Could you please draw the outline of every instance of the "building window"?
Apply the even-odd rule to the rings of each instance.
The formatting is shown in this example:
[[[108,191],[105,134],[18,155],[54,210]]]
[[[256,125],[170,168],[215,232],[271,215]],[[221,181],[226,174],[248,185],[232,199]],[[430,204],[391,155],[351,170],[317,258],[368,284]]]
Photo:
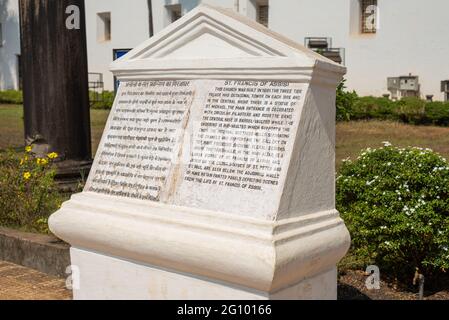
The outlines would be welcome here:
[[[166,6],[169,18],[169,21],[172,23],[176,21],[182,17],[182,12],[181,5],[179,4],[175,5],[172,5]]]
[[[132,50],[130,49],[113,49],[113,59],[114,61],[120,58]],[[114,75],[114,92],[116,93],[119,87],[120,82],[119,81]]]
[[[360,0],[361,14],[361,33],[376,33],[377,29],[378,19],[378,13],[377,0]]]
[[[269,13],[269,8],[268,1],[260,1],[257,6],[257,22],[258,22],[266,27],[268,27]]]
[[[97,16],[97,39],[99,42],[110,41],[111,39],[111,13],[109,12],[104,12],[102,13],[98,13]]]

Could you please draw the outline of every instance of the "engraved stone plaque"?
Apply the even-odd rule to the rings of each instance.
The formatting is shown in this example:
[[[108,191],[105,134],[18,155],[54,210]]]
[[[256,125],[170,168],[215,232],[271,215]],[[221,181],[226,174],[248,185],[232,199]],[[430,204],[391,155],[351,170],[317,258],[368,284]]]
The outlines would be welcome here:
[[[296,131],[306,88],[305,84],[279,81],[209,80],[165,80],[161,81],[125,81],[121,84],[100,145],[92,172],[85,191],[207,209],[251,215],[257,207],[258,213],[262,210],[268,214],[275,211],[278,205],[272,195],[280,193]]]

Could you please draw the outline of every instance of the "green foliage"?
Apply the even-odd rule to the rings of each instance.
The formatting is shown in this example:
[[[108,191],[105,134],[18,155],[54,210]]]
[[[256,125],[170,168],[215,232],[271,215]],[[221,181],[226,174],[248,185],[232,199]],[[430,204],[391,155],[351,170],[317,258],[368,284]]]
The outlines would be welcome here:
[[[428,102],[418,98],[412,97],[404,98],[398,101],[393,101],[384,97],[375,97],[369,96],[363,97],[359,97],[355,91],[351,92],[346,91],[345,80],[337,87],[336,102],[337,115],[336,117],[337,121],[362,120],[385,120],[398,121],[409,124],[422,125],[430,125],[449,126],[449,102]]]
[[[90,90],[89,94],[91,103],[91,108],[94,109],[111,109],[114,101],[115,95],[115,93],[111,91],[105,91],[98,97],[96,97],[96,93]],[[95,101],[95,100],[99,100],[100,101]]]
[[[105,91],[97,96],[95,92],[91,91],[89,93],[89,99],[91,102],[91,109],[111,109],[115,97],[115,93],[111,91]],[[0,104],[23,104],[23,95],[22,91],[12,90],[7,90],[5,91],[0,91]]]
[[[449,124],[449,103],[437,102],[430,102],[425,105],[425,111],[426,123],[431,123],[429,124],[444,126]]]
[[[394,111],[394,102],[393,102],[387,98],[378,98],[369,96],[367,97],[359,97],[355,103],[352,112],[352,120],[365,120],[369,119],[390,120],[395,120],[393,115]]]
[[[395,148],[385,141],[385,147],[377,149],[365,149],[356,161],[345,160],[338,176],[336,194],[337,207],[350,231],[352,239],[352,250],[358,259],[374,263],[385,270],[393,271],[397,275],[412,277],[416,267],[428,275],[449,269],[449,163],[442,157],[428,149],[414,148]]]
[[[414,124],[426,124],[425,117],[425,109],[426,101],[416,98],[411,97],[409,98],[404,98],[394,103],[394,107],[393,112],[394,116],[399,120],[405,123]]]
[[[24,155],[11,151],[0,153],[0,225],[7,227],[18,228],[27,231],[45,233],[49,232],[47,222],[49,215],[59,208],[62,202],[62,198],[56,188],[54,180],[55,172],[52,168],[52,161],[57,155],[53,153],[44,158],[34,158],[29,151],[29,147],[27,147],[27,151]]]
[[[351,92],[347,92],[345,85],[346,80],[344,80],[337,86],[336,101],[336,109],[337,107],[336,115],[338,121],[349,121],[351,118],[352,114],[351,114],[354,104],[357,99],[357,95],[355,91]]]
[[[11,90],[8,90],[4,91],[0,91],[0,104],[22,104],[23,102],[23,96],[22,91]]]

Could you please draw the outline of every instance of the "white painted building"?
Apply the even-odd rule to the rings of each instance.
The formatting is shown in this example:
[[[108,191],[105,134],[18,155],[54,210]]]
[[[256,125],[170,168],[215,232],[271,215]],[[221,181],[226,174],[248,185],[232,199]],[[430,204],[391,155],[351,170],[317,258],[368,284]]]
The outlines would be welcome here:
[[[19,78],[20,74],[19,64],[20,54],[19,18],[18,13],[18,0],[0,0],[0,90],[13,89],[18,89],[20,80]]]
[[[152,13],[154,34],[158,32],[166,26],[202,2],[234,9],[244,15],[268,25],[270,29],[286,36],[299,43],[308,44],[307,38],[326,37],[329,47],[342,49],[340,53],[344,64],[348,67],[347,82],[348,87],[355,90],[361,95],[373,95],[380,96],[388,93],[387,78],[411,74],[419,76],[421,96],[434,95],[435,100],[442,100],[441,81],[449,78],[449,43],[447,33],[449,22],[447,15],[449,11],[449,1],[445,0],[423,1],[419,0],[209,0],[86,0],[87,45],[88,49],[89,73],[102,73],[105,89],[112,90],[114,86],[113,76],[107,69],[115,56],[119,56],[148,38],[150,34],[150,13]],[[17,67],[9,67],[9,77],[2,76],[0,87],[16,87],[17,77]],[[11,47],[7,56],[10,62],[12,56],[18,54],[17,41],[11,41]],[[6,43],[0,50],[0,60],[3,74],[5,54]],[[4,25],[3,36],[5,43],[5,33],[14,32],[14,27],[6,30]],[[15,4],[18,0],[0,0]],[[152,3],[150,11],[148,3]]]

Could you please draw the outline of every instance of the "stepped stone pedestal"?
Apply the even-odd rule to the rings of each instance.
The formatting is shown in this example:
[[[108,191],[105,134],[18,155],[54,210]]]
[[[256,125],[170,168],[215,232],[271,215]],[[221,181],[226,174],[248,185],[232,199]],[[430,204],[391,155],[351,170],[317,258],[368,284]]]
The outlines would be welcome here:
[[[79,287],[74,290],[74,299],[337,299],[337,262],[345,255],[350,243],[349,233],[335,208],[335,89],[345,72],[345,68],[231,11],[201,5],[112,64],[111,70],[121,83],[84,191],[73,196],[49,219],[50,228],[58,236],[71,244],[71,262],[79,272]]]

